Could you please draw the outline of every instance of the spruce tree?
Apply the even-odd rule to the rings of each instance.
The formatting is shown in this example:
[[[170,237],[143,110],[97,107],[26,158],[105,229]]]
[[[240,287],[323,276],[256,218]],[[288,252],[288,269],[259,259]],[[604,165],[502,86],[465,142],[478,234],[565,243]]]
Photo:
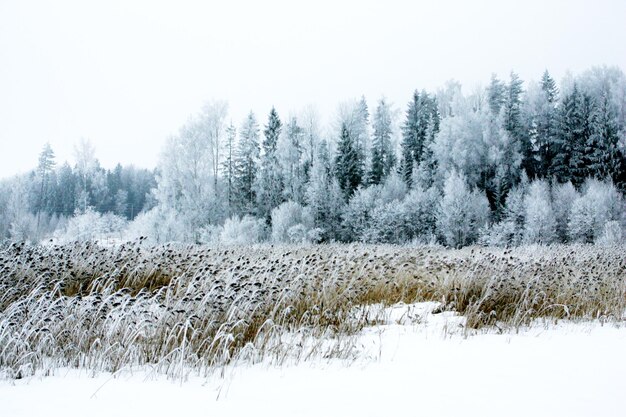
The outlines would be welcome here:
[[[372,140],[371,163],[370,171],[368,176],[370,184],[379,184],[389,175],[395,163],[395,157],[391,143],[391,138],[392,132],[391,125],[392,121],[390,108],[384,99],[380,99],[373,119],[373,126],[374,132]]]
[[[555,148],[554,142],[557,132],[557,125],[558,121],[557,116],[558,90],[556,83],[546,70],[543,75],[541,81],[541,88],[543,95],[542,100],[542,104],[536,117],[535,136],[535,162],[533,171],[531,173],[527,168],[528,175],[534,175],[539,178],[543,178],[548,176],[552,160],[554,156],[553,152]]]
[[[587,175],[587,156],[590,151],[588,145],[591,135],[593,108],[590,96],[580,91],[577,84],[574,84],[572,92],[564,98],[560,109],[558,133],[554,143],[554,156],[549,172],[556,177],[559,182],[571,181],[577,187],[581,185]]]
[[[505,97],[506,87],[503,82],[499,80],[495,74],[492,74],[490,84],[487,89],[488,97],[488,101],[490,110],[493,116],[497,117],[505,101]]]
[[[255,183],[256,197],[258,215],[266,220],[267,225],[271,225],[271,214],[272,210],[280,205],[284,200],[283,193],[284,185],[278,156],[276,151],[279,137],[282,129],[282,123],[274,107],[273,106],[268,118],[268,123],[264,129],[263,152],[261,159],[260,169]]]
[[[250,214],[255,214],[256,194],[254,187],[258,169],[258,163],[260,151],[259,144],[259,127],[253,112],[250,112],[241,127],[239,138],[239,142],[236,149],[233,162],[234,173],[233,174],[233,198],[237,212],[241,215]]]
[[[524,125],[522,117],[522,97],[523,91],[522,86],[523,82],[516,73],[511,72],[510,77],[510,81],[506,90],[506,97],[504,103],[503,127],[508,133],[512,141],[515,142],[514,147],[520,150],[522,157],[522,161],[521,166],[531,177],[535,175],[536,168],[535,165],[535,157],[530,137],[527,133],[527,129]],[[517,183],[519,176],[519,172],[511,172],[512,176],[508,180],[513,184]]]
[[[402,131],[403,134],[401,147],[402,149],[402,158],[399,170],[400,174],[404,178],[408,185],[411,185],[413,167],[415,163],[420,164],[423,157],[424,149],[433,139],[439,128],[439,117],[436,100],[432,98],[424,91],[420,94],[416,89],[412,99],[409,103]]]
[[[341,136],[338,143],[337,155],[335,161],[335,172],[339,185],[347,200],[352,195],[359,185],[361,185],[363,177],[363,169],[360,163],[357,146],[344,123],[341,128]]]
[[[618,188],[623,188],[620,182],[620,172],[625,157],[619,149],[619,142],[618,127],[615,119],[614,112],[610,104],[608,94],[605,92],[601,98],[599,104],[596,108],[592,128],[593,132],[589,140],[588,152],[589,156],[588,170],[590,175],[600,179],[610,178]]]
[[[39,156],[39,161],[37,169],[37,175],[39,178],[39,192],[37,206],[35,210],[39,215],[41,211],[51,212],[51,202],[49,194],[50,188],[50,178],[53,172],[55,164],[55,155],[49,143],[46,143],[43,148]]]

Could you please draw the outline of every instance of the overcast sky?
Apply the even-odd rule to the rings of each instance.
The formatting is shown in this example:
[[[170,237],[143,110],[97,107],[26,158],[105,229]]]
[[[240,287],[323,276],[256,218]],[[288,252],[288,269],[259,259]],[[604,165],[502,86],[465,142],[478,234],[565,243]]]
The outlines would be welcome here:
[[[226,99],[230,104],[230,115],[237,126],[251,108],[264,123],[272,104],[283,118],[312,102],[326,119],[330,118],[340,101],[365,95],[372,107],[382,94],[403,110],[414,88],[433,90],[453,78],[463,83],[465,91],[488,81],[493,71],[505,79],[512,68],[525,80],[538,79],[546,67],[559,80],[569,68],[574,74],[594,65],[616,65],[626,69],[626,1],[400,1],[307,1],[208,1],[57,1],[0,0],[0,178],[33,168],[43,144],[49,140],[60,161],[73,159],[73,145],[82,137],[90,139],[103,166],[112,168],[116,162],[154,168],[163,142],[209,99]]]

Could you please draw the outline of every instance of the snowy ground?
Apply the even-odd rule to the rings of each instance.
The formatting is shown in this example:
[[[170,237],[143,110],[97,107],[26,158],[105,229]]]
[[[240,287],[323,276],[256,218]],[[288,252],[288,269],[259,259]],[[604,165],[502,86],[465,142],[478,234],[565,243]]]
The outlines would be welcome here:
[[[466,336],[461,326],[463,320],[448,313],[437,315],[428,314],[432,303],[413,306],[398,306],[391,311],[387,323],[366,329],[356,340],[360,353],[354,362],[318,359],[303,363],[276,368],[265,364],[233,366],[223,374],[208,377],[191,376],[183,382],[152,375],[146,369],[122,372],[115,376],[101,374],[93,378],[87,371],[57,370],[54,376],[36,377],[14,381],[0,381],[0,415],[9,417],[28,416],[223,416],[404,416],[408,415],[467,416],[624,416],[626,408],[626,327],[596,323],[580,323],[538,324],[528,329],[500,334],[492,330]]]

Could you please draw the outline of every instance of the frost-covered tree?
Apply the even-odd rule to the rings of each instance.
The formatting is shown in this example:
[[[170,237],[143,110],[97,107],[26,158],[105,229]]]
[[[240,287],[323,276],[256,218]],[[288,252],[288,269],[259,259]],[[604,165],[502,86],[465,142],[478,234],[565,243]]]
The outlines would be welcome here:
[[[454,170],[466,173],[468,183],[473,186],[486,183],[489,177],[488,173],[489,165],[489,151],[484,135],[489,120],[483,112],[476,112],[469,110],[442,120],[439,132],[436,137],[432,147],[437,162],[438,178],[446,178],[449,173]]]
[[[256,202],[258,215],[266,220],[267,224],[271,224],[271,211],[284,201],[284,179],[282,175],[281,168],[277,152],[277,145],[282,129],[282,123],[274,107],[270,111],[268,122],[264,130],[264,139],[262,145],[263,152],[261,158],[260,167],[255,182],[254,187],[256,194]]]
[[[569,238],[568,231],[568,225],[570,221],[572,204],[581,196],[570,181],[562,184],[556,183],[552,183],[552,193],[553,211],[555,215],[556,223],[557,237],[560,242],[567,242]]]
[[[305,198],[313,223],[314,228],[318,229],[319,233],[319,241],[325,241],[336,240],[339,238],[341,215],[344,203],[344,197],[338,182],[336,178],[332,175],[333,168],[328,149],[325,141],[321,141],[317,146],[317,150],[314,156],[310,177],[306,189]]]
[[[391,107],[382,97],[379,101],[373,117],[373,131],[371,153],[371,161],[368,179],[370,184],[379,184],[391,173],[395,163],[395,153],[391,142],[392,136],[392,114]]]
[[[46,143],[43,148],[39,156],[38,165],[36,171],[38,182],[38,196],[36,205],[34,208],[36,213],[41,213],[42,211],[51,212],[53,203],[51,194],[51,190],[56,184],[52,183],[54,173],[55,161],[55,155],[49,143]]]
[[[225,245],[250,245],[262,242],[266,233],[265,228],[265,221],[262,219],[258,219],[247,215],[242,217],[235,216],[228,218],[225,222],[219,237],[220,242]]]
[[[89,139],[81,138],[79,142],[74,147],[74,154],[76,165],[76,172],[80,180],[79,189],[77,196],[78,200],[78,206],[82,211],[86,210],[89,205],[89,188],[90,182],[99,165],[95,156],[95,148]]]
[[[341,134],[338,144],[337,154],[335,158],[335,174],[339,184],[347,200],[350,197],[363,181],[363,166],[361,163],[357,146],[346,125],[342,125]]]
[[[491,228],[485,231],[487,233],[481,238],[484,242],[490,245],[501,246],[516,246],[521,244],[523,237],[525,224],[526,214],[525,200],[528,187],[528,178],[524,175],[519,184],[511,189],[506,198],[504,211],[499,222],[493,224]]]
[[[304,145],[305,139],[305,131],[298,123],[296,118],[292,117],[289,122],[285,127],[285,134],[280,137],[278,150],[283,173],[284,185],[284,196],[286,200],[292,200],[302,204],[304,203],[305,186],[308,180],[308,162],[306,158]]]
[[[258,170],[260,150],[259,141],[259,127],[253,112],[250,112],[242,124],[240,131],[238,144],[236,149],[233,163],[234,167],[233,180],[234,185],[233,189],[235,204],[237,211],[241,214],[251,214],[255,213],[256,193],[254,186]]]
[[[588,156],[589,163],[587,168],[589,175],[601,179],[610,178],[616,183],[620,182],[621,171],[624,167],[626,155],[621,150],[619,144],[619,132],[612,106],[611,106],[608,92],[605,92],[600,99],[599,103],[595,109],[595,114],[592,120],[593,124],[592,131],[588,144],[589,151]]]
[[[421,94],[416,90],[407,108],[405,121],[402,130],[402,139],[401,148],[402,152],[401,161],[399,169],[406,182],[410,185],[414,164],[420,164],[422,160],[425,147],[434,140],[434,136],[439,130],[439,115],[436,100],[432,98],[424,90]]]
[[[609,221],[605,223],[603,232],[601,236],[595,240],[597,244],[605,245],[609,245],[622,244],[626,239],[622,225],[617,221]]]
[[[312,220],[307,218],[307,213],[304,207],[296,202],[292,201],[286,201],[272,211],[272,241],[279,243],[302,243],[306,238],[306,233],[310,228]]]
[[[591,243],[599,239],[603,233],[607,222],[614,221],[624,224],[625,208],[624,198],[613,184],[609,182],[602,182],[594,179],[590,179],[585,182],[582,195],[572,203],[570,220],[568,224],[569,236],[572,241],[586,243]]]
[[[425,191],[419,187],[414,187],[402,201],[393,201],[378,205],[372,210],[369,222],[362,236],[362,240],[369,243],[402,243],[413,241],[428,243],[435,241],[436,237],[436,218],[440,200],[439,192],[434,187]]]
[[[158,184],[156,194],[158,202],[166,211],[172,209],[182,217],[185,230],[178,233],[188,240],[197,241],[199,237],[198,231],[201,227],[213,223],[219,223],[224,217],[225,212],[224,203],[216,189],[215,170],[214,137],[206,131],[207,124],[205,120],[208,116],[204,113],[200,118],[196,117],[192,118],[182,127],[177,135],[169,138],[162,152],[159,164]]]
[[[222,155],[222,143],[224,139],[226,127],[226,118],[228,114],[228,102],[220,100],[214,100],[204,104],[200,113],[197,121],[200,125],[199,131],[201,135],[206,135],[206,142],[208,145],[211,169],[212,169],[213,187],[216,191],[218,188],[218,175],[220,170]]]
[[[336,132],[340,142],[344,128],[350,137],[353,154],[352,158],[354,159],[356,168],[361,174],[362,182],[365,182],[365,175],[368,171],[369,162],[368,153],[370,146],[370,137],[369,112],[365,96],[358,100],[351,100],[346,102],[340,103],[337,113],[337,119]]]
[[[496,74],[492,74],[489,86],[488,85],[487,92],[489,108],[493,116],[497,117],[500,113],[501,110],[506,100],[506,85],[502,81],[497,78]]]
[[[486,226],[489,218],[489,204],[484,194],[476,190],[471,191],[466,182],[465,176],[453,171],[444,182],[443,195],[437,217],[437,228],[446,245],[458,248],[475,242],[478,238],[480,229]]]
[[[350,199],[348,203],[344,208],[342,215],[342,235],[344,241],[364,241],[364,235],[370,224],[372,214],[374,210],[378,205],[388,203],[380,201],[380,193],[381,185],[358,189]]]
[[[536,180],[529,185],[527,194],[524,199],[525,216],[524,243],[532,243],[549,244],[557,241],[557,222],[552,207],[549,184],[544,180]]]
[[[222,164],[222,175],[224,179],[226,190],[226,198],[228,214],[232,212],[235,206],[234,178],[235,176],[235,153],[236,129],[232,122],[226,129],[225,155]]]
[[[591,97],[579,89],[577,84],[574,84],[572,92],[564,97],[559,114],[559,127],[555,142],[555,149],[550,171],[560,182],[570,181],[576,186],[580,186],[589,172],[587,168],[589,151],[588,144],[592,136],[593,116],[594,111]]]
[[[37,227],[37,221],[35,216],[31,213],[29,205],[29,198],[28,193],[29,183],[27,177],[21,176],[16,176],[13,180],[10,186],[10,190],[6,204],[5,211],[5,215],[8,221],[10,239],[14,241],[34,241],[38,238]]]
[[[527,92],[526,113],[528,128],[528,147],[525,151],[522,167],[531,178],[544,178],[548,176],[555,149],[555,141],[558,125],[558,113],[557,109],[559,92],[554,80],[546,69],[539,84],[531,84]]]

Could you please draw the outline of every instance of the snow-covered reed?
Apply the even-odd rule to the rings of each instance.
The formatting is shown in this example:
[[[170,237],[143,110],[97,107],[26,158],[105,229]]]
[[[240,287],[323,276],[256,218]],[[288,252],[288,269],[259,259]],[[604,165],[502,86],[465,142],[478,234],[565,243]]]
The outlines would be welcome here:
[[[524,325],[537,318],[623,321],[626,303],[626,249],[622,246],[538,246],[504,249],[473,247],[455,251],[433,246],[414,247],[346,245],[230,247],[220,248],[190,245],[151,246],[140,241],[106,248],[88,242],[57,246],[6,245],[0,248],[0,375],[9,379],[66,366],[113,372],[137,365],[148,365],[175,378],[184,378],[187,372],[213,372],[234,361],[267,361],[278,364],[315,357],[351,358],[356,352],[352,337],[365,326],[381,321],[383,309],[361,307],[374,304],[389,305],[400,302],[438,301],[440,311],[453,310],[465,316],[467,329],[493,325],[500,329]]]

